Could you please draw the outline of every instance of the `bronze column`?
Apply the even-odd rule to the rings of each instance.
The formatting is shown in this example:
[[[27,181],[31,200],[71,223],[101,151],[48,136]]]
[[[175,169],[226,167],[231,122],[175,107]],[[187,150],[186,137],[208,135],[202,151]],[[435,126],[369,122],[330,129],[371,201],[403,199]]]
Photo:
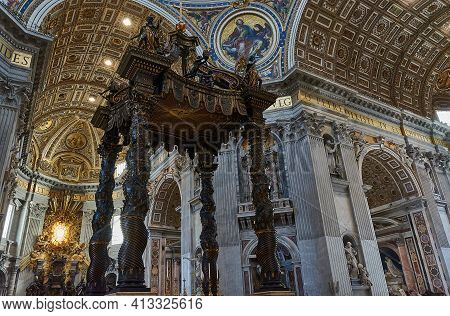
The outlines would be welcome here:
[[[107,247],[111,240],[112,235],[111,220],[114,212],[114,208],[112,195],[115,187],[114,173],[117,157],[123,146],[118,145],[119,141],[119,134],[117,129],[112,129],[104,134],[102,141],[98,151],[102,159],[98,190],[95,196],[97,208],[92,221],[93,234],[90,240],[89,247],[90,264],[87,273],[86,295],[104,295],[106,292],[106,283],[105,274],[107,269],[110,264],[110,259],[108,254]]]
[[[211,290],[212,296],[217,296],[217,262],[219,247],[217,240],[217,226],[215,218],[215,214],[216,208],[213,196],[214,191],[213,184],[213,178],[214,172],[217,168],[217,165],[214,161],[214,156],[209,153],[199,153],[199,160],[197,170],[199,173],[201,181],[201,186],[200,199],[202,206],[200,213],[202,227],[202,231],[200,236],[201,246],[203,251],[202,262],[202,270],[204,277],[202,283],[202,287],[204,295],[208,296]]]
[[[144,126],[144,122],[143,113],[141,113],[139,104],[135,103],[129,132],[130,142],[126,158],[127,164],[127,174],[123,187],[125,200],[123,209],[121,215],[121,226],[124,240],[119,252],[118,259],[119,270],[118,285],[118,290],[129,291],[142,291],[145,287],[143,254],[146,248],[148,234],[146,226],[144,222],[149,206],[149,201],[147,187],[149,176],[148,152],[146,144],[146,132]]]
[[[258,243],[256,249],[256,255],[257,261],[261,267],[261,292],[286,290],[281,282],[281,275],[279,263],[276,255],[277,245],[276,231],[274,225],[274,210],[269,195],[269,181],[264,169],[264,153],[263,149],[264,129],[264,124],[260,121],[259,124],[254,123],[247,127],[247,135],[250,146],[250,155],[252,164],[250,169],[250,173],[252,184],[252,200],[255,210],[254,224],[254,229],[258,239]]]

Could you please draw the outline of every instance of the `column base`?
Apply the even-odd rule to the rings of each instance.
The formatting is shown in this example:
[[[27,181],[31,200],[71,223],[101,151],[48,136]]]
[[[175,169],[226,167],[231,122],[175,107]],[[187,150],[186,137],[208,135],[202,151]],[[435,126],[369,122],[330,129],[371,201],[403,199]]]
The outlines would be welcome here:
[[[282,291],[262,291],[256,292],[252,295],[255,296],[295,296],[295,293],[290,291],[284,290]]]
[[[151,292],[149,288],[116,288],[110,293],[105,296],[157,296],[156,294],[152,293]]]

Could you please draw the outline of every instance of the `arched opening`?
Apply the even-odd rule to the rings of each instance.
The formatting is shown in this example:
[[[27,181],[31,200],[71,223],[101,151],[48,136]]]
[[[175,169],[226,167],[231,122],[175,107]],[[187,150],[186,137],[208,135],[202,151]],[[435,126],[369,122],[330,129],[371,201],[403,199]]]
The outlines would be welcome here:
[[[386,281],[388,285],[389,293],[396,296],[406,296],[407,287],[404,274],[403,269],[399,255],[395,251],[390,248],[384,247],[379,248],[380,253],[384,271],[385,271],[385,275]]]
[[[285,287],[298,295],[303,295],[303,290],[300,266],[298,255],[298,250],[288,246],[283,239],[283,241],[278,243],[277,248],[277,257],[280,265],[281,275],[281,280]],[[247,296],[259,290],[261,285],[259,273],[260,267],[256,259],[256,247],[253,247],[249,249],[250,253],[247,258],[249,269],[248,273],[244,270],[244,275],[250,280],[244,280],[244,282],[250,284],[249,289],[245,291]],[[255,241],[253,246],[257,246]]]
[[[374,228],[378,243],[386,281],[390,295],[397,296],[421,294],[426,292],[441,293],[445,292],[440,284],[439,269],[435,263],[431,264],[427,258],[435,256],[431,242],[432,237],[426,223],[426,219],[423,211],[425,207],[421,199],[422,194],[414,173],[410,167],[400,159],[396,153],[387,148],[380,149],[380,146],[372,145],[360,157],[361,174]],[[430,271],[435,271],[433,275]]]
[[[151,211],[149,215],[149,231],[151,242],[150,259],[151,263],[150,276],[150,285],[152,293],[160,295],[174,296],[182,294],[181,265],[181,216],[180,212],[181,202],[181,197],[180,190],[176,181],[171,177],[167,177],[160,182],[153,200]]]

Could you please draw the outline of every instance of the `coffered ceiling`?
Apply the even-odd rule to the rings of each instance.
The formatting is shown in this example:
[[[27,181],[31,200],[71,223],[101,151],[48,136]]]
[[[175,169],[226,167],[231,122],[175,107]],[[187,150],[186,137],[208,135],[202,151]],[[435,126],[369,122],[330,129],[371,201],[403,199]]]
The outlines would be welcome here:
[[[297,35],[296,65],[301,68],[327,77],[372,97],[397,107],[430,117],[432,116],[434,107],[450,109],[450,3],[444,0],[349,0],[309,0],[304,8]]]
[[[101,138],[100,131],[93,128],[90,122],[93,112],[103,101],[99,94],[106,89],[118,65],[120,59],[131,37],[137,33],[141,24],[149,12],[146,8],[131,1],[107,0],[92,1],[88,0],[78,1],[66,1],[56,6],[47,16],[40,28],[54,35],[54,44],[48,60],[46,79],[36,97],[34,113],[33,158],[30,160],[40,172],[68,182],[97,182],[100,163],[97,148]],[[126,17],[132,24],[127,26],[123,23]],[[162,25],[166,27],[167,21]]]
[[[248,51],[256,51],[259,57],[259,70],[265,79],[281,78],[294,67],[342,84],[359,93],[423,116],[432,117],[435,109],[450,109],[450,3],[446,0],[267,0],[246,2],[218,1],[183,0],[184,18],[189,32],[199,37],[202,47],[212,49],[212,60],[220,67],[232,68],[234,55],[230,37],[239,19],[243,20],[252,31],[244,38]],[[97,182],[99,167],[97,149],[101,136],[89,122],[96,107],[102,102],[99,93],[105,90],[131,37],[136,34],[145,17],[151,12],[163,15],[163,28],[167,30],[177,21],[179,0],[0,0],[7,3],[28,25],[53,34],[55,38],[52,51],[49,55],[46,76],[35,98],[34,133],[30,166],[44,174],[69,182]],[[130,18],[131,26],[124,25],[123,18]]]

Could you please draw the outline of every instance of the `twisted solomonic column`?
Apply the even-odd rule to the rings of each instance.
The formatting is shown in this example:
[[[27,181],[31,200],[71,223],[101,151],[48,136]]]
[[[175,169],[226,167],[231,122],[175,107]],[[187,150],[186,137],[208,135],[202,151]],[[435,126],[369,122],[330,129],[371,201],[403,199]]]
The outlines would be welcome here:
[[[115,185],[114,174],[116,161],[122,146],[118,145],[120,137],[116,128],[105,133],[98,151],[102,159],[98,190],[95,196],[97,208],[92,219],[92,224],[93,234],[89,243],[89,255],[91,261],[87,273],[87,282],[86,295],[104,295],[106,292],[106,283],[105,274],[110,262],[107,247],[111,240],[112,234],[111,221],[114,211],[113,198],[112,196]]]
[[[256,257],[257,261],[261,267],[261,292],[272,291],[281,291],[286,290],[281,281],[281,275],[279,263],[276,254],[277,246],[276,231],[274,225],[274,210],[269,195],[269,181],[264,169],[264,162],[263,139],[264,127],[253,124],[247,128],[250,149],[250,153],[252,164],[250,169],[250,173],[252,184],[252,200],[255,210],[254,225],[254,229],[258,239],[258,243],[256,249]]]
[[[125,199],[123,209],[121,215],[121,226],[124,240],[119,252],[118,260],[119,270],[118,287],[119,291],[134,292],[144,291],[145,286],[143,254],[146,248],[148,236],[148,232],[144,222],[149,206],[149,200],[147,187],[150,171],[148,160],[148,150],[146,144],[146,132],[143,124],[144,119],[142,113],[135,108],[131,121],[130,134],[130,143],[126,158],[127,164],[127,174],[123,187]]]
[[[202,270],[204,277],[202,283],[202,287],[204,295],[208,296],[211,290],[212,296],[217,296],[218,283],[217,266],[217,262],[219,247],[217,240],[217,226],[214,214],[215,214],[216,208],[213,196],[214,191],[213,184],[213,178],[214,172],[217,168],[217,164],[214,163],[214,158],[212,154],[202,153],[199,156],[199,161],[197,169],[199,173],[201,181],[201,186],[200,199],[202,206],[200,213],[202,227],[202,231],[200,237],[201,246],[203,251],[202,262]]]

